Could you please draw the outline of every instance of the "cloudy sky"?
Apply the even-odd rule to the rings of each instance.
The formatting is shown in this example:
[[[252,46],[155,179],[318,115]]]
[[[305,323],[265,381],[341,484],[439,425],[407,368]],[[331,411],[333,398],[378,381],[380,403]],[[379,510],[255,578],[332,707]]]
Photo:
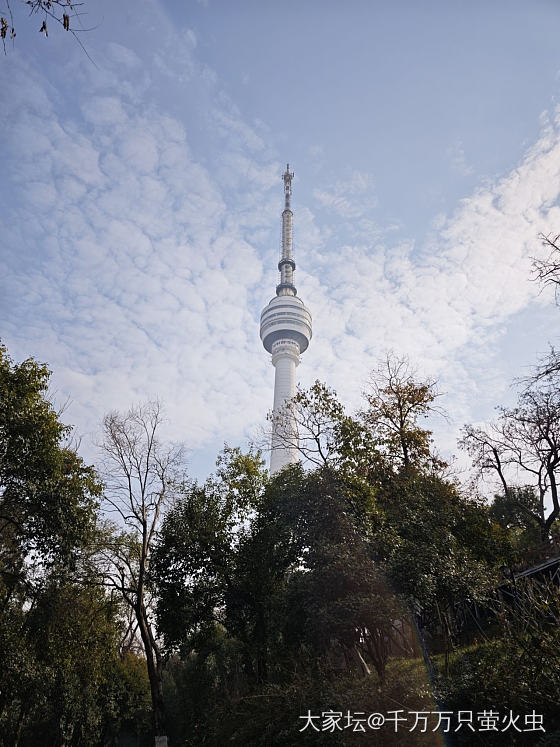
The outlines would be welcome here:
[[[438,378],[450,420],[435,425],[440,449],[451,454],[462,423],[492,419],[494,405],[512,402],[511,379],[526,372],[557,335],[560,314],[549,291],[540,294],[530,279],[531,256],[541,254],[538,233],[560,233],[560,49],[557,43],[560,7],[556,0],[440,0],[387,2],[368,0],[85,0],[81,39],[92,62],[69,34],[51,27],[48,40],[37,32],[41,21],[17,15],[17,39],[2,58],[0,162],[1,166],[0,335],[17,361],[31,355],[50,364],[56,401],[70,400],[64,418],[74,425],[88,457],[104,412],[159,396],[167,407],[166,435],[186,442],[195,476],[207,475],[223,442],[243,445],[256,433],[272,403],[273,369],[257,335],[260,311],[273,295],[277,277],[283,169],[288,160],[296,174],[293,199],[297,289],[314,317],[314,338],[297,372],[302,386],[319,378],[337,390],[350,409],[357,406],[369,372],[389,349],[408,355],[422,374]]]

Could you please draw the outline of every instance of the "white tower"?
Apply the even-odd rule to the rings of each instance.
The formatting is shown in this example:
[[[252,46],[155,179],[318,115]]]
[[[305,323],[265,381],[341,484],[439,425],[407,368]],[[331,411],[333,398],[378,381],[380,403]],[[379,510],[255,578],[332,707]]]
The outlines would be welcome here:
[[[292,228],[293,214],[290,207],[291,185],[294,174],[290,173],[289,164],[283,176],[285,196],[285,208],[282,214],[282,245],[281,256],[278,266],[280,273],[280,281],[276,289],[276,297],[271,300],[261,314],[260,336],[266,350],[272,354],[272,362],[275,368],[275,377],[270,471],[273,475],[289,463],[298,462],[297,438],[298,438],[295,420],[285,402],[296,395],[296,368],[299,364],[300,354],[306,350],[312,335],[312,319],[309,311],[298,297],[293,281],[295,266],[292,249]]]

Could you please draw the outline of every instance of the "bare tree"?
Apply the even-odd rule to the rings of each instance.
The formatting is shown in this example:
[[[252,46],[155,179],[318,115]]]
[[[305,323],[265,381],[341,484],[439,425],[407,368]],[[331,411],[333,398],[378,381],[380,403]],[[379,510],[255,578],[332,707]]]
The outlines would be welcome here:
[[[534,279],[543,285],[553,285],[555,288],[556,300],[558,304],[558,292],[560,285],[560,234],[555,236],[542,234],[538,234],[541,242],[549,252],[547,257],[543,259],[537,258],[533,258],[532,263]]]
[[[151,551],[164,507],[174,482],[183,477],[184,451],[181,446],[162,445],[157,437],[162,420],[160,403],[152,402],[132,409],[124,414],[117,412],[109,413],[103,420],[104,437],[101,447],[103,458],[104,499],[106,511],[113,514],[117,521],[112,534],[99,554],[105,584],[117,589],[133,614],[134,622],[129,629],[132,636],[136,626],[141,639],[146,658],[152,701],[154,730],[157,745],[166,745],[162,683],[162,657],[151,615],[151,600],[147,580]]]
[[[460,444],[470,455],[479,474],[493,473],[499,481],[505,497],[520,511],[525,513],[539,525],[543,541],[548,539],[552,525],[560,514],[560,505],[558,491],[558,472],[560,465],[560,393],[556,387],[540,386],[537,382],[520,394],[518,406],[512,409],[501,408],[499,420],[485,429],[466,425]],[[518,499],[520,485],[525,488],[533,488],[538,499],[538,510],[532,510],[529,503]],[[553,508],[547,516],[545,502],[549,496]]]

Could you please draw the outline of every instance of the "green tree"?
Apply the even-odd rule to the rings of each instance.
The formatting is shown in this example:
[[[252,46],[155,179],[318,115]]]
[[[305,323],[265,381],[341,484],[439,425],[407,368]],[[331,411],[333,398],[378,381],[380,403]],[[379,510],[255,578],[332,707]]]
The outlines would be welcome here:
[[[121,634],[120,601],[107,595],[101,587],[93,585],[85,586],[63,581],[58,574],[52,574],[51,578],[36,596],[30,609],[24,612],[13,607],[10,611],[10,625],[4,625],[0,631],[1,643],[5,653],[0,680],[0,731],[6,738],[6,744],[43,745],[97,745],[109,738],[118,736],[124,722],[142,714],[138,706],[139,699],[131,703],[130,684],[125,675],[124,663],[118,657],[118,644]],[[149,696],[149,689],[144,687],[141,697]]]
[[[226,626],[231,622],[226,619],[226,599],[236,590],[242,595],[236,576],[239,567],[236,561],[239,547],[250,528],[250,522],[262,497],[262,491],[267,479],[260,453],[244,455],[240,450],[227,447],[218,459],[217,472],[201,486],[194,482],[186,482],[178,489],[175,502],[165,517],[152,558],[151,577],[157,588],[158,600],[157,608],[158,626],[168,651],[189,651],[191,634],[209,635],[216,626]],[[242,625],[238,633],[244,636]]]
[[[326,469],[304,474],[293,468],[290,482],[278,478],[273,481],[265,498],[265,508],[257,520],[255,537],[264,529],[266,536],[274,526],[279,534],[276,544],[281,550],[287,545],[282,535],[291,535],[292,555],[284,565],[284,591],[282,599],[284,621],[279,631],[283,645],[292,650],[293,660],[306,669],[318,667],[329,669],[337,660],[368,674],[373,666],[382,680],[384,676],[393,622],[402,612],[395,596],[386,584],[375,559],[372,539],[382,527],[374,493],[363,481],[350,481],[346,474],[342,479]],[[277,614],[273,617],[278,621],[283,618]]]
[[[519,550],[523,550],[539,543],[541,539],[541,528],[539,522],[534,518],[540,513],[539,498],[533,486],[510,486],[507,493],[499,493],[495,495],[489,509],[489,517],[506,531],[514,547]]]
[[[152,562],[152,576],[158,595],[158,627],[170,652],[177,652],[222,700],[248,696],[275,682],[284,684],[295,676],[320,676],[342,665],[361,676],[375,668],[383,678],[388,654],[387,640],[402,609],[373,563],[371,539],[378,519],[373,493],[362,480],[338,479],[328,467],[306,474],[296,465],[268,482],[258,461],[231,451],[218,475],[203,486],[187,485],[165,518]],[[238,478],[241,461],[246,472],[242,481]],[[243,490],[231,489],[241,483]]]
[[[126,702],[118,685],[121,666],[117,647],[122,635],[122,609],[113,596],[107,595],[88,561],[98,534],[96,523],[101,486],[93,467],[87,467],[67,443],[72,429],[62,424],[48,397],[49,369],[31,359],[15,365],[4,347],[0,347],[0,732],[10,744],[95,744],[118,730],[118,723],[126,714]]]
[[[349,416],[333,392],[319,382],[298,394],[292,404],[300,437],[300,450],[312,470],[294,464],[268,480],[253,457],[231,450],[221,459],[221,471],[202,485],[184,483],[164,521],[151,566],[157,603],[158,628],[172,661],[170,690],[176,713],[190,714],[183,722],[182,738],[193,744],[202,743],[201,732],[209,744],[280,744],[295,737],[293,727],[279,728],[280,711],[290,712],[303,702],[331,707],[324,699],[353,690],[361,678],[372,702],[372,688],[379,688],[380,699],[400,688],[391,677],[390,651],[412,656],[415,643],[402,634],[409,619],[406,604],[422,611],[433,635],[442,635],[449,656],[456,608],[459,602],[486,599],[509,547],[504,531],[491,520],[486,505],[461,494],[456,485],[443,477],[443,462],[433,455],[430,432],[418,424],[430,412],[435,387],[402,373],[390,389],[382,384],[359,416]],[[394,420],[401,407],[405,415],[402,420]]]
[[[346,414],[333,393],[317,382],[309,392],[300,392],[295,399],[299,430],[304,432],[304,453],[320,453],[316,441],[325,440],[320,452],[332,478],[348,495],[360,488],[373,496],[377,520],[375,532],[370,537],[370,553],[377,570],[413,610],[421,610],[432,631],[443,633],[448,654],[455,629],[454,610],[461,601],[484,599],[498,578],[500,565],[513,559],[511,545],[505,531],[494,522],[483,502],[463,495],[455,484],[443,476],[444,462],[433,453],[431,432],[419,423],[434,412],[435,382],[418,380],[407,361],[390,356],[372,375],[364,409],[354,419]]]
[[[72,564],[80,547],[87,542],[93,528],[100,485],[93,468],[87,466],[67,444],[71,429],[61,423],[47,396],[50,371],[30,358],[20,364],[13,363],[5,347],[0,347],[0,618],[15,593],[25,587],[32,593],[34,584],[40,582],[41,574],[54,564]]]

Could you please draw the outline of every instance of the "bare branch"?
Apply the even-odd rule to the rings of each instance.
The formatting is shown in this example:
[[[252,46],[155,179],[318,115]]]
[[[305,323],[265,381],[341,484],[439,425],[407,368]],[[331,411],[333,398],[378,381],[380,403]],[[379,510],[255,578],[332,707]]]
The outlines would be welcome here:
[[[103,567],[105,581],[119,591],[135,620],[134,633],[140,636],[146,657],[156,729],[162,728],[163,710],[160,649],[153,630],[150,612],[151,598],[146,585],[151,550],[171,488],[184,474],[184,448],[180,445],[164,445],[159,441],[158,432],[162,422],[161,406],[157,401],[130,408],[126,413],[111,412],[103,420],[104,439],[100,446],[104,458],[101,473],[104,483],[104,502],[107,510],[117,515],[126,531],[114,532],[99,551],[98,560]],[[133,628],[129,625],[127,636]]]
[[[560,234],[556,235],[546,235],[542,233],[538,237],[542,244],[549,252],[547,257],[543,259],[539,258],[532,258],[532,264],[533,280],[539,282],[542,286],[551,285],[555,286],[555,296],[557,304],[558,302],[558,291],[560,284],[560,248],[559,244],[560,238]]]

